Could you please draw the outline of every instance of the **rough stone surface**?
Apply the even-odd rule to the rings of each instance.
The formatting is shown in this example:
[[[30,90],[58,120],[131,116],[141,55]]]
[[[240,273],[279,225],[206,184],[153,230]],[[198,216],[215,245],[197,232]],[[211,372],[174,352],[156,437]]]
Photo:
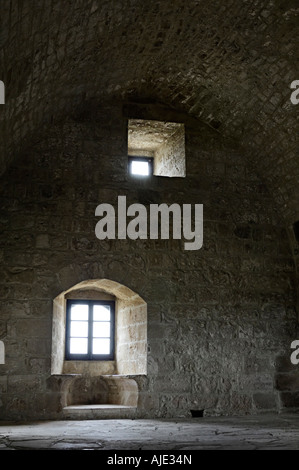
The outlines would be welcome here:
[[[53,299],[82,281],[92,280],[122,285],[118,293],[126,301],[126,288],[138,294],[147,303],[147,351],[134,346],[135,356],[147,354],[147,373],[134,376],[138,387],[138,416],[144,418],[187,417],[192,409],[204,409],[208,415],[241,415],[299,408],[298,366],[290,364],[290,343],[298,337],[299,250],[298,231],[299,209],[298,108],[290,102],[290,83],[298,78],[298,8],[296,0],[281,1],[255,0],[212,2],[201,1],[79,0],[72,2],[42,0],[38,2],[3,0],[0,7],[0,78],[5,84],[5,102],[0,111],[0,341],[5,345],[6,364],[0,364],[0,419],[61,419],[63,395],[68,393],[69,377],[51,383],[51,366]],[[204,243],[200,251],[185,251],[183,240],[98,240],[95,235],[95,208],[102,202],[116,205],[118,195],[126,195],[128,203],[204,204]],[[127,175],[127,119],[141,119],[183,123],[185,127],[186,178],[155,177],[140,182]],[[137,358],[131,369],[132,374],[139,370]]]
[[[62,412],[58,396],[47,387],[51,365],[53,299],[82,281],[102,279],[102,287],[123,285],[123,299],[132,289],[147,303],[147,376],[134,377],[138,384],[138,417],[187,417],[191,409],[204,409],[207,414],[244,414],[280,410],[287,406],[298,407],[297,382],[292,379],[297,367],[289,364],[290,346],[296,331],[294,265],[283,222],[270,194],[258,176],[249,168],[238,146],[215,131],[185,116],[187,178],[171,178],[153,177],[148,180],[137,180],[127,175],[126,134],[127,114],[121,102],[84,113],[52,127],[36,144],[12,165],[1,182],[1,218],[6,221],[1,237],[3,257],[1,267],[1,313],[7,357],[1,372],[5,385],[1,397],[1,419],[58,418]],[[204,204],[204,244],[199,251],[185,251],[183,240],[98,240],[95,235],[95,209],[99,203],[107,202],[116,205],[118,195],[126,195],[128,205],[137,201],[147,206],[152,203]],[[162,112],[149,105],[147,112],[149,119],[173,117],[174,111]],[[281,374],[289,374],[292,386],[280,378]]]
[[[292,81],[298,79],[296,66],[298,57],[297,39],[298,35],[298,12],[296,0],[280,1],[256,0],[209,2],[176,0],[150,2],[126,0],[105,1],[83,0],[63,4],[58,0],[41,0],[38,4],[5,0],[1,6],[1,78],[6,86],[6,102],[2,116],[1,161],[4,169],[18,150],[43,126],[51,127],[52,123],[89,99],[100,100],[107,97],[129,97],[158,101],[192,114],[223,135],[228,135],[241,143],[247,156],[260,169],[289,224],[298,220],[298,193],[295,189],[297,185],[299,169],[296,153],[297,110],[290,100]]]
[[[264,416],[239,418],[199,418],[180,420],[132,420],[128,419],[120,420],[68,421],[17,423],[3,422],[0,426],[0,450],[98,450],[107,451],[130,450],[141,451],[138,455],[143,459],[147,456],[142,451],[153,450],[163,451],[174,450],[190,457],[190,450],[192,463],[198,456],[191,451],[202,450],[299,450],[299,438],[298,415]],[[221,455],[222,462],[225,456]]]

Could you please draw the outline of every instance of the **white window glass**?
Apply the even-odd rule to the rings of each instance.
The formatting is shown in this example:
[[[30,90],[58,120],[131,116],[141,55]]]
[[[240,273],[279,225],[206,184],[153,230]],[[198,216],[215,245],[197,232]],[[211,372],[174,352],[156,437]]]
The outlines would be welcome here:
[[[73,354],[87,354],[88,345],[87,338],[71,338],[70,341],[70,353]]]
[[[104,339],[100,338],[102,339],[93,339],[92,348],[93,348],[92,353],[95,354],[109,354],[110,352],[110,339]]]
[[[145,161],[142,161],[132,160],[131,165],[131,173],[135,175],[149,175],[149,163]]]
[[[87,337],[88,335],[88,322],[78,321],[73,321],[71,322],[70,335],[72,337]]]
[[[93,320],[96,321],[110,321],[110,306],[108,306],[94,305],[93,310]]]
[[[93,337],[110,337],[110,322],[94,322],[93,325]]]
[[[88,320],[88,305],[84,304],[73,304],[71,308],[71,320]]]

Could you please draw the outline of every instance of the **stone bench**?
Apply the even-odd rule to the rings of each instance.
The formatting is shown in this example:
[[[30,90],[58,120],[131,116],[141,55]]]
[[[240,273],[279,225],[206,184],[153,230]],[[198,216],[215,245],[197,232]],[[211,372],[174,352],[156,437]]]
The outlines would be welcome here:
[[[77,374],[59,374],[50,376],[48,382],[48,386],[56,395],[56,409],[63,417],[71,419],[92,419],[115,418],[126,418],[133,417],[137,409],[138,397],[138,387],[137,383],[132,377],[116,375],[88,376]]]

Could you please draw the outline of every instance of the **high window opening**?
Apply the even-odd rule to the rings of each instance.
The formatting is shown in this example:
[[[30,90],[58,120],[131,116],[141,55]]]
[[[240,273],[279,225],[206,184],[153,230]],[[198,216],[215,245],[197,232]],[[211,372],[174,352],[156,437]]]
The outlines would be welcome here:
[[[129,172],[131,175],[138,176],[149,176],[153,174],[153,158],[140,157],[136,156],[137,157],[129,157],[128,163],[129,167]]]
[[[110,301],[91,301],[71,300],[67,300],[66,325],[66,360],[113,360],[115,352],[114,345],[115,344],[114,337],[115,324],[114,319],[115,303]]]
[[[143,168],[141,171],[150,171],[147,175],[174,177],[185,177],[186,172],[185,157],[185,135],[184,124],[172,122],[135,119],[128,120],[128,151],[129,163],[128,168],[131,175],[142,175],[142,173],[133,173],[138,171],[136,167]],[[152,168],[152,172],[149,164],[143,163],[151,160]]]

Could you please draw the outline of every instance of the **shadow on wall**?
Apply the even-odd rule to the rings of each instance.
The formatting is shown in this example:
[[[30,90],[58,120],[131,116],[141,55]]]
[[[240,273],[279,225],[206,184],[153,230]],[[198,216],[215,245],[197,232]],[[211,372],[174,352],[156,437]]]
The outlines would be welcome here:
[[[291,349],[289,354],[279,355],[276,359],[276,373],[275,382],[276,388],[279,392],[280,400],[280,407],[281,411],[284,411],[292,409],[292,411],[299,411],[299,376],[298,372],[299,365],[293,364],[292,363],[290,358],[292,350]]]

